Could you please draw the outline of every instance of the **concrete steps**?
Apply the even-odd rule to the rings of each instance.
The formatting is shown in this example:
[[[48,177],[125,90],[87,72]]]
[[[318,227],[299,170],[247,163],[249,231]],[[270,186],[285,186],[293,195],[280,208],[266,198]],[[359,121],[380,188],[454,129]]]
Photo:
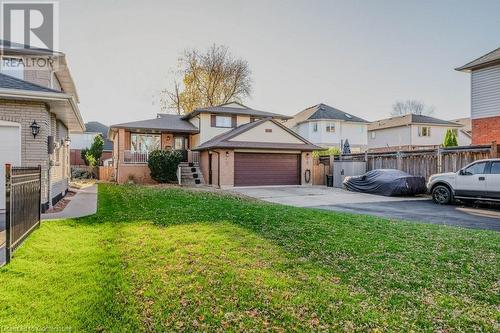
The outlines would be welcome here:
[[[187,186],[201,186],[205,185],[204,179],[198,164],[191,163],[187,163],[183,162],[179,166],[181,169],[181,177],[180,184]]]

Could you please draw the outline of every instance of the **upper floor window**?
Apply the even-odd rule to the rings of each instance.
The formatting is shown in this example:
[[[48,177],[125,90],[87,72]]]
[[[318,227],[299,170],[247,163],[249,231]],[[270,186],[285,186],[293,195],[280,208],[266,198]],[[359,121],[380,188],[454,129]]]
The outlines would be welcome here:
[[[328,122],[326,125],[326,132],[329,132],[334,133],[335,131],[335,123],[333,122]]]
[[[458,136],[458,129],[454,128],[455,129],[451,129],[451,132],[456,136]]]
[[[211,115],[211,126],[214,127],[229,128],[234,127],[233,124],[235,123],[236,117],[229,116],[215,115]]]
[[[22,60],[22,58],[10,57],[3,57],[1,58],[0,69],[1,73],[23,80],[24,80],[24,64]]]
[[[370,133],[370,137],[371,139],[375,139],[376,137],[376,132],[375,131],[371,131]]]
[[[316,132],[318,131],[318,124],[317,123],[313,123],[313,131]]]
[[[428,127],[422,126],[418,128],[418,135],[421,137],[430,137],[431,135],[431,127]]]

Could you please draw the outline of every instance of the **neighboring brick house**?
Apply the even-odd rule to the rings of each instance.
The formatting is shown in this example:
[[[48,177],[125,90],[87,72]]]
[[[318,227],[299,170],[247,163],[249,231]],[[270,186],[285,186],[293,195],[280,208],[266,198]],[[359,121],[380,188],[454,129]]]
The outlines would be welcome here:
[[[193,166],[183,165],[181,176],[183,181],[192,181],[220,187],[269,185],[312,185],[312,150],[320,149],[280,123],[291,117],[252,109],[239,103],[229,103],[220,106],[200,108],[186,115],[158,114],[157,118],[134,122],[111,125],[109,136],[114,142],[113,156],[116,182],[123,183],[131,179],[140,183],[153,183],[147,163],[149,152],[156,149],[172,149],[182,151],[185,162],[191,162]]]
[[[325,148],[334,147],[340,148],[344,141],[348,140],[352,152],[364,152],[367,147],[367,127],[369,122],[361,118],[324,104],[319,104],[308,108],[298,113],[292,119],[285,122],[284,124],[312,143]]]
[[[496,49],[469,63],[456,69],[456,70],[471,73],[471,108],[472,130],[472,144],[489,144],[493,141],[500,142],[500,48]]]
[[[95,121],[85,123],[86,129],[84,133],[76,133],[70,134],[71,141],[70,148],[70,162],[71,166],[81,166],[86,164],[81,157],[81,153],[82,149],[89,148],[92,144],[96,135],[101,135],[104,141],[103,152],[99,162],[100,166],[104,164],[102,163],[108,161],[112,158],[113,142],[107,138],[109,129],[105,124]]]
[[[70,175],[69,150],[69,132],[84,131],[84,125],[78,107],[78,97],[66,63],[64,54],[48,50],[32,50],[18,44],[10,45],[4,41],[0,41],[0,46],[2,66],[0,76],[0,210],[5,209],[5,163],[15,166],[42,166],[42,194],[41,203],[43,211],[56,202],[67,192]],[[38,59],[39,65],[45,59],[49,65],[44,67],[31,68],[27,64],[34,59]],[[13,59],[26,65],[10,67],[5,62],[13,62]],[[32,125],[39,126],[39,132],[35,137],[32,133]],[[48,146],[52,141],[52,147]]]
[[[374,121],[368,125],[368,150],[378,152],[400,150],[411,150],[431,148],[435,148],[443,144],[447,130],[450,129],[456,133],[459,146],[470,145],[471,141],[470,136],[467,132],[465,125],[459,122],[445,120],[423,115],[407,114],[409,115],[400,116]]]

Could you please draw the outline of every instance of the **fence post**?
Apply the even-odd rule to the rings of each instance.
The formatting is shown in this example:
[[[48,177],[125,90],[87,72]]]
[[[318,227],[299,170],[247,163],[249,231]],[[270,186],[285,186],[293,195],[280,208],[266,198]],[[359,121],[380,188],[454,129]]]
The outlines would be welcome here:
[[[494,141],[491,144],[490,154],[490,158],[495,158],[499,157],[497,143],[498,142]]]
[[[12,231],[11,224],[11,183],[11,168],[12,168],[11,164],[5,164],[5,203],[6,207],[5,214],[5,231],[6,239],[5,244],[6,258],[6,263],[9,263],[11,259],[11,229]]]
[[[334,161],[334,157],[335,157],[334,155],[330,155],[329,158],[329,163],[330,169],[329,171],[330,175],[333,175]]]
[[[442,153],[441,146],[438,146],[437,149],[437,173],[442,173]]]
[[[399,150],[396,154],[396,168],[399,170],[403,170],[402,159],[402,155],[400,151]]]
[[[38,226],[42,225],[41,224],[41,198],[42,180],[41,169],[42,169],[41,165],[38,165],[39,179],[39,187],[38,204],[39,207],[38,212]]]

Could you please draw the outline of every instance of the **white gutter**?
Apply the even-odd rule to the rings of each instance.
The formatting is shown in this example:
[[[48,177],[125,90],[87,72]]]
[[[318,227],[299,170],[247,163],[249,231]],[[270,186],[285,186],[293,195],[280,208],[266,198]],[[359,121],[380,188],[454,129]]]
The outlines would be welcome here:
[[[45,92],[24,90],[12,89],[0,88],[0,97],[7,98],[34,100],[61,101],[65,101],[69,102],[72,108],[74,114],[77,119],[82,131],[85,131],[85,127],[78,105],[75,100],[74,96],[65,93],[53,92]]]

